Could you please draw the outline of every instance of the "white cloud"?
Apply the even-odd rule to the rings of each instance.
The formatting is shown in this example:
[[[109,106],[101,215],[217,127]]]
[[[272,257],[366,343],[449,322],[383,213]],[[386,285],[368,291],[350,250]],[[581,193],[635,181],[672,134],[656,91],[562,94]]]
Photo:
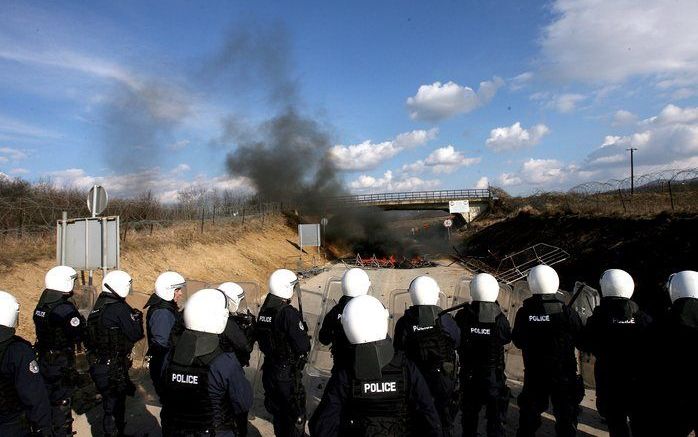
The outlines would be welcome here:
[[[485,189],[489,188],[489,181],[488,177],[484,176],[483,175],[476,183],[476,189]]]
[[[612,126],[616,127],[621,126],[625,126],[634,124],[639,119],[636,115],[626,110],[618,110],[614,115]]]
[[[429,85],[421,85],[415,96],[409,97],[406,102],[411,118],[417,120],[437,121],[448,118],[460,113],[468,113],[481,106],[488,104],[496,93],[498,88],[505,84],[501,78],[496,77],[489,81],[482,81],[477,92],[469,87],[460,85],[451,81],[445,83],[435,82]]]
[[[332,160],[337,168],[341,170],[352,171],[362,171],[374,169],[380,163],[393,157],[404,150],[420,146],[426,143],[436,137],[439,130],[434,128],[429,130],[416,130],[409,132],[400,134],[392,140],[386,141],[379,143],[374,143],[368,140],[356,145],[337,145],[331,148],[329,152]]]
[[[184,163],[182,163],[178,165],[170,172],[175,173],[180,173],[187,172],[191,170],[191,168],[188,164]]]
[[[514,77],[509,80],[509,85],[512,91],[518,90],[525,87],[529,83],[530,83],[534,76],[533,72],[528,71]]]
[[[26,152],[22,150],[17,149],[8,147],[0,147],[0,155],[5,155],[3,156],[6,160],[17,161],[22,160],[27,158],[28,156]]]
[[[507,173],[502,173],[499,177],[499,181],[501,185],[505,187],[509,186],[513,186],[520,185],[521,183],[521,178],[516,175],[517,174]]]
[[[596,169],[622,166],[626,166],[629,157],[626,149],[632,147],[639,149],[635,154],[635,161],[637,165],[662,165],[698,157],[698,107],[689,107],[683,108],[668,104],[658,115],[644,120],[639,123],[640,130],[625,136],[607,136],[600,147],[588,155],[584,166],[590,169]]]
[[[698,3],[694,0],[659,0],[647,1],[625,0],[606,1],[592,0],[556,0],[552,6],[555,19],[544,29],[541,42],[543,55],[554,74],[565,79],[595,82],[600,81],[619,82],[636,75],[653,75],[661,77],[678,77],[695,75],[698,71],[698,27],[695,22],[698,15]]]
[[[407,164],[402,167],[402,173],[419,173],[430,168],[432,172],[436,174],[444,173],[448,174],[463,166],[469,166],[480,162],[482,158],[469,158],[464,156],[462,152],[458,151],[451,145],[436,149],[428,156],[423,160],[419,160],[411,164]]]
[[[506,127],[499,127],[491,130],[490,135],[486,142],[487,147],[496,152],[511,151],[532,146],[538,144],[542,138],[551,131],[546,125],[542,124],[535,125],[528,130],[523,128],[518,120],[512,126]]]
[[[579,94],[569,93],[571,94],[563,94],[554,96],[548,103],[547,106],[556,110],[562,113],[568,113],[574,111],[579,103],[585,100],[586,96]]]
[[[560,161],[553,159],[537,159],[531,158],[523,163],[518,173],[502,173],[499,177],[500,183],[504,186],[515,186],[524,184],[528,185],[556,187],[559,190],[561,185],[567,181],[569,175],[576,171],[576,167],[572,166],[566,166]]]
[[[26,174],[30,173],[30,171],[24,168],[12,168],[10,171],[11,174],[16,175]]]
[[[74,168],[51,172],[46,175],[54,186],[65,188],[74,188],[86,190],[95,184],[103,185],[111,195],[127,197],[151,189],[158,199],[164,202],[171,202],[176,201],[178,192],[196,186],[200,186],[210,189],[252,191],[251,185],[246,178],[231,178],[224,176],[209,178],[202,174],[191,180],[185,180],[175,174],[162,172],[158,167],[148,169],[123,175],[95,176],[88,175],[83,169]]]
[[[429,180],[425,180],[418,177],[404,175],[398,179],[394,177],[392,171],[386,171],[382,177],[378,178],[366,175],[361,175],[355,180],[350,182],[349,186],[353,192],[370,192],[409,191],[433,189],[439,185],[440,181],[435,179]]]
[[[59,135],[42,127],[36,126],[20,120],[0,114],[0,139],[5,140],[14,140],[19,139],[26,140],[27,138],[32,139],[54,139],[59,137]]]

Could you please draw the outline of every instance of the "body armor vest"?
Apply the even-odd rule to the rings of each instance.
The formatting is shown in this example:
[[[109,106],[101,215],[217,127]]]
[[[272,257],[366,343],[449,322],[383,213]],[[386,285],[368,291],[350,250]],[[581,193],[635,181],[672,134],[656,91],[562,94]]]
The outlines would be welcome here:
[[[227,399],[223,398],[223,405],[213,405],[209,395],[209,375],[210,363],[223,352],[219,347],[201,356],[191,356],[196,354],[196,346],[191,345],[189,336],[186,332],[172,353],[172,360],[166,369],[163,376],[164,405],[163,414],[167,421],[167,427],[171,429],[184,432],[197,433],[209,432],[213,434],[217,430],[228,430],[233,429],[233,415],[232,408]],[[184,354],[177,353],[177,347],[191,349]],[[183,360],[181,355],[188,355]]]
[[[409,379],[407,373],[405,359],[401,356],[397,356],[381,370],[382,377],[378,379],[364,379],[352,378],[346,414],[341,427],[343,436],[400,436],[409,434],[408,396],[409,392]]]
[[[13,375],[0,374],[0,415],[12,415],[10,414],[21,412],[24,408],[16,390]],[[18,341],[23,342],[30,346],[29,343],[17,336],[14,336],[10,339],[0,343],[0,366],[4,360],[7,348],[13,343]]]
[[[464,339],[463,343],[465,350],[463,354],[463,364],[464,370],[468,370],[474,372],[483,371],[487,371],[491,369],[499,369],[503,370],[505,366],[504,355],[504,349],[498,337],[497,329],[496,318],[501,316],[501,312],[497,313],[494,317],[480,318],[480,313],[482,302],[476,302],[477,305],[473,304],[472,309],[467,315],[462,332]],[[497,304],[487,302],[486,304],[496,305]]]
[[[289,304],[286,301],[276,296],[269,294],[266,299],[259,313],[256,326],[257,336],[260,348],[266,357],[277,363],[286,363],[294,360],[294,354],[285,333],[276,327],[276,319],[283,308]]]
[[[98,298],[93,309],[89,315],[87,321],[87,331],[91,346],[98,357],[101,358],[120,356],[124,357],[130,354],[133,345],[123,333],[119,327],[105,327],[103,320],[104,312],[108,306],[119,302],[119,300],[108,294],[103,293]]]
[[[424,371],[438,369],[442,367],[444,363],[455,363],[455,351],[453,345],[453,341],[442,328],[440,320],[437,316],[440,311],[439,307],[433,307],[434,318],[430,318],[420,317],[419,313],[424,311],[420,307],[427,307],[425,306],[413,306],[407,310],[405,314],[408,318],[409,322],[407,328],[411,330],[408,333],[405,347],[407,355],[420,369]]]
[[[538,373],[544,372],[576,374],[577,365],[575,354],[574,340],[570,330],[568,308],[555,296],[540,295],[524,300],[523,307],[526,311],[527,317],[525,321],[530,338],[529,344],[523,355],[526,370]]]
[[[146,319],[147,340],[149,348],[148,355],[150,355],[152,350],[153,344],[152,336],[150,330],[150,320],[152,316],[157,310],[164,309],[169,311],[174,315],[176,320],[175,325],[182,322],[178,319],[182,316],[178,311],[177,304],[173,301],[167,301],[154,294],[149,299],[144,308],[147,308]]]
[[[35,325],[37,338],[37,348],[40,352],[72,349],[73,345],[71,341],[65,333],[64,327],[52,320],[51,313],[56,306],[65,303],[62,293],[58,291],[47,289],[43,293],[34,312],[33,319]]]

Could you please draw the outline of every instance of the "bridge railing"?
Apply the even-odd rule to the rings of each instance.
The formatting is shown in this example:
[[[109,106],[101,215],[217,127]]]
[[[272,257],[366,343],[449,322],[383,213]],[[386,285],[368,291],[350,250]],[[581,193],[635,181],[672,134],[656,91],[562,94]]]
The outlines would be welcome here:
[[[462,189],[460,190],[415,191],[413,192],[404,192],[339,196],[331,198],[329,203],[337,205],[360,204],[377,204],[422,201],[426,203],[430,203],[445,202],[451,200],[466,200],[475,198],[479,199],[492,197],[490,189]]]

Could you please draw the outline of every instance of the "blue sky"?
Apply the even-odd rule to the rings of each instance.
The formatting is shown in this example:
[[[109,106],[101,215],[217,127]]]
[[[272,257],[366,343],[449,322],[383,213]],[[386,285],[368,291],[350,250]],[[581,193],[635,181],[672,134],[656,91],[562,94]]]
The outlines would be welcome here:
[[[84,188],[99,182],[115,194],[128,195],[151,188],[164,200],[175,200],[179,191],[192,188],[247,189],[250,181],[225,173],[225,157],[237,144],[224,138],[224,121],[233,116],[255,126],[277,113],[281,104],[270,96],[289,83],[297,93],[293,103],[306,116],[317,120],[331,135],[329,153],[353,192],[378,192],[497,185],[513,193],[566,189],[583,182],[628,176],[627,146],[637,147],[637,173],[698,166],[698,28],[694,23],[698,10],[695,0],[643,1],[558,0],[542,2],[500,1],[426,2],[171,2],[4,2],[0,22],[0,171],[3,175]],[[248,48],[222,70],[213,67],[230,42],[246,34]]]

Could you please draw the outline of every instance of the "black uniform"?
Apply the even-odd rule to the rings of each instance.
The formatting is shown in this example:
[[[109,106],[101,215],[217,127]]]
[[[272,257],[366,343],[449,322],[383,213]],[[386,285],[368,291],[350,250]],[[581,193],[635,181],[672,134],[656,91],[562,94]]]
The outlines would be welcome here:
[[[27,437],[31,435],[52,436],[51,419],[51,410],[47,391],[40,373],[39,366],[35,359],[35,354],[30,343],[14,334],[16,330],[0,325],[0,436]]]
[[[409,359],[415,363],[424,377],[433,397],[436,408],[440,417],[444,435],[452,435],[453,421],[456,412],[454,395],[457,374],[456,349],[460,342],[460,331],[452,316],[448,314],[438,317],[441,308],[429,305],[416,305],[407,309],[404,314],[396,323],[394,333],[395,337],[394,342],[395,349],[404,351]]]
[[[102,396],[102,402],[104,410],[103,427],[105,436],[115,436],[123,433],[125,425],[125,396],[135,394],[135,387],[130,378],[128,372],[132,364],[130,354],[135,343],[144,337],[143,331],[142,312],[132,308],[121,298],[111,293],[103,292],[99,296],[87,321],[90,350],[90,373],[98,391]]]
[[[166,359],[162,383],[162,399],[163,407],[161,415],[164,436],[190,437],[209,435],[228,437],[240,434],[236,428],[235,417],[247,413],[252,404],[253,396],[252,389],[234,353],[222,351],[218,335],[188,330],[184,330]]]
[[[523,389],[518,399],[520,414],[518,437],[534,436],[541,423],[541,415],[548,407],[549,401],[552,402],[554,415],[556,419],[555,429],[558,437],[574,436],[576,432],[577,418],[580,403],[584,395],[583,384],[577,376],[577,363],[575,355],[575,348],[579,342],[582,325],[578,314],[553,295],[535,295],[523,301],[523,305],[517,312],[512,337],[515,346],[522,350],[525,369]]]
[[[648,416],[653,417],[652,421],[661,423],[664,429],[658,429],[655,435],[664,435],[670,437],[686,437],[691,431],[698,432],[698,372],[696,368],[698,361],[698,298],[680,298],[674,302],[665,320],[663,320],[659,332],[658,365],[653,376],[662,382],[654,405],[665,406],[665,414],[660,413],[657,419],[657,410],[649,412]],[[656,372],[663,376],[657,378]]]
[[[345,335],[341,321],[341,317],[346,304],[353,298],[350,296],[342,296],[337,304],[327,312],[323,320],[318,339],[324,345],[331,345],[331,351],[333,359],[333,364],[332,373],[340,366],[349,365],[352,361],[353,353],[352,351],[353,347]]]
[[[150,358],[149,363],[149,371],[155,390],[159,397],[161,396],[160,383],[160,378],[162,374],[164,359],[171,347],[171,342],[172,330],[177,323],[183,323],[181,319],[182,315],[178,310],[177,304],[173,301],[167,301],[154,294],[149,299],[145,306],[147,308],[146,321],[146,327],[148,346],[147,354]]]
[[[461,345],[459,351],[461,362],[462,415],[463,437],[474,437],[478,435],[479,412],[484,404],[486,408],[487,426],[487,437],[504,437],[504,424],[509,397],[509,391],[506,385],[504,346],[511,342],[511,330],[509,322],[496,302],[485,302],[475,301],[458,312],[455,318],[461,330]]]
[[[583,332],[581,348],[595,356],[595,376],[598,413],[606,419],[611,437],[622,436],[630,436],[630,430],[627,423],[629,417],[634,430],[633,435],[638,435],[640,431],[636,423],[638,419],[638,401],[641,397],[643,389],[639,380],[638,369],[646,360],[641,351],[646,349],[651,318],[640,309],[636,303],[626,298],[618,297],[604,297],[589,318]]]
[[[254,316],[248,312],[247,314],[241,313],[232,313],[228,319],[224,332],[220,335],[220,347],[225,352],[230,352],[234,353],[240,365],[244,367],[249,366],[249,362],[254,343]],[[247,434],[248,411],[246,410],[235,416],[236,426],[236,435],[240,437],[245,437]]]
[[[56,435],[67,435],[72,436],[71,398],[77,386],[77,372],[75,368],[75,353],[77,347],[81,347],[85,331],[85,321],[73,303],[68,300],[71,295],[55,290],[47,289],[42,293],[33,315],[37,338],[36,347],[38,354],[39,367],[48,391],[51,404],[52,426]]]
[[[291,306],[288,300],[269,294],[260,310],[255,330],[255,336],[264,355],[263,374],[262,379],[265,392],[265,407],[273,417],[275,435],[279,437],[303,436],[306,418],[305,401],[305,392],[302,382],[302,373],[310,347],[310,342],[306,327],[298,310]]]
[[[389,339],[356,346],[355,355],[352,365],[339,367],[332,375],[321,400],[310,421],[311,435],[324,437],[343,436],[351,437],[372,436],[386,437],[391,436],[442,436],[441,421],[435,408],[429,388],[417,367],[400,351],[394,351]]]

